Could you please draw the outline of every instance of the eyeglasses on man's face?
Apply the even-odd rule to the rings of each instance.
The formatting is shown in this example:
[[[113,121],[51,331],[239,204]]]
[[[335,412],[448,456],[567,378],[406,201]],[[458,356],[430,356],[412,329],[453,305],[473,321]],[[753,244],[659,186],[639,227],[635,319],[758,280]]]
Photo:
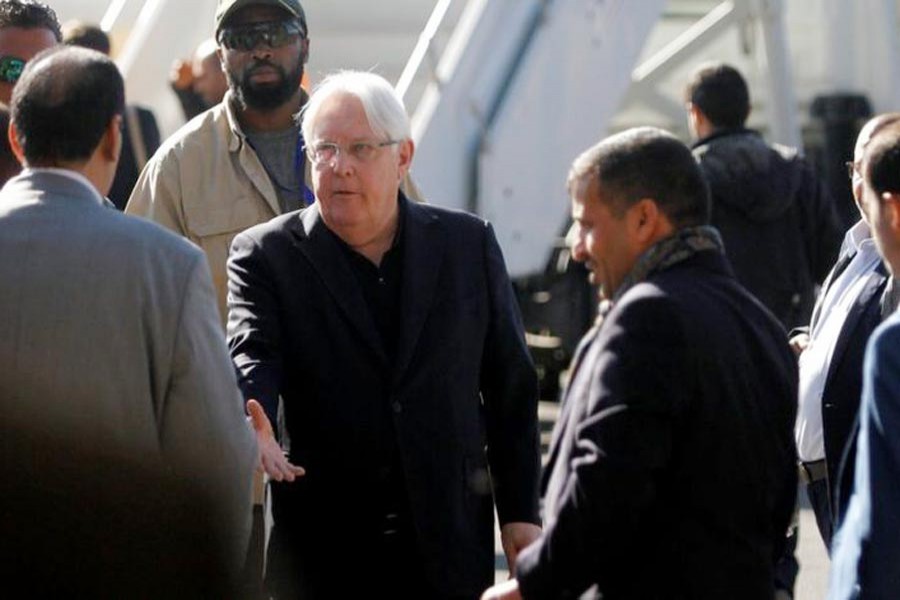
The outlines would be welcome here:
[[[312,163],[318,165],[332,165],[337,159],[342,153],[345,157],[351,157],[359,163],[367,163],[374,159],[380,149],[389,146],[398,144],[400,140],[389,140],[384,142],[362,141],[354,142],[347,144],[339,144],[332,142],[318,142],[306,147],[307,156]]]
[[[13,84],[20,78],[26,62],[20,58],[12,56],[0,56],[0,81]]]
[[[301,23],[295,19],[288,21],[275,21],[225,27],[219,32],[218,41],[227,49],[247,52],[253,50],[263,43],[272,48],[280,48],[296,41],[297,37],[305,38],[306,32]]]

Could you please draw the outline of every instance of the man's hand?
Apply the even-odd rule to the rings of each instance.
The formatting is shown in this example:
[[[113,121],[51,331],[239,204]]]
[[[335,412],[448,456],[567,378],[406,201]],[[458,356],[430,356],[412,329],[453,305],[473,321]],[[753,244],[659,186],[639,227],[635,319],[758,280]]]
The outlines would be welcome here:
[[[305,470],[301,467],[290,464],[276,439],[270,422],[262,406],[255,399],[249,399],[246,406],[249,416],[249,420],[256,434],[259,454],[259,466],[272,480],[293,482],[295,478],[305,474]]]
[[[178,90],[187,90],[191,88],[194,80],[191,61],[178,59],[172,63],[169,74],[170,85]]]
[[[498,584],[486,590],[481,597],[481,600],[521,600],[522,598],[519,588],[518,583],[515,579]]]
[[[519,552],[536,540],[541,534],[541,528],[537,525],[525,522],[511,522],[501,526],[501,543],[509,565],[510,577],[515,577],[515,572],[516,560]]]
[[[805,351],[809,344],[810,338],[808,334],[804,333],[799,333],[789,340],[789,344],[794,353],[798,357]]]

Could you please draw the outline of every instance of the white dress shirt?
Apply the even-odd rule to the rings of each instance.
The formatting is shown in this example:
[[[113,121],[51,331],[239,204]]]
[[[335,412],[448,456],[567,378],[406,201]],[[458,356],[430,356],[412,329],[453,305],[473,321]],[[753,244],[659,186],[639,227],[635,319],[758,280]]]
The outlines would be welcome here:
[[[843,257],[853,255],[851,262],[829,285],[825,293],[818,320],[811,325],[809,344],[799,358],[799,395],[795,435],[799,459],[805,463],[825,459],[822,411],[822,398],[826,380],[835,347],[848,314],[866,283],[866,276],[876,269],[880,260],[868,226],[865,222],[860,221],[846,233],[839,256]]]

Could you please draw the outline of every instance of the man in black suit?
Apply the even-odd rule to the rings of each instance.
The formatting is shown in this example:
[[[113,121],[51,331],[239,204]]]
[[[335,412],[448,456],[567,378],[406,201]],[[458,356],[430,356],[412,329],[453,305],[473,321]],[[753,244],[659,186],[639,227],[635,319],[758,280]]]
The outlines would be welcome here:
[[[794,503],[797,480],[792,432],[795,414],[796,366],[781,326],[733,277],[716,230],[710,227],[708,190],[688,148],[664,130],[641,127],[609,138],[579,156],[569,174],[569,187],[577,233],[573,238],[573,258],[585,262],[603,297],[599,324],[585,336],[575,357],[544,476],[545,532],[518,557],[517,577],[484,594],[486,598],[577,598],[592,587],[605,598],[772,599],[774,562],[781,552]]]
[[[279,395],[283,402],[287,458],[274,439],[261,447],[263,464],[273,480],[273,524],[266,574],[269,591],[277,598],[387,597],[474,598],[494,580],[493,498],[497,507],[504,550],[512,570],[518,551],[537,537],[539,454],[536,407],[537,384],[503,259],[490,225],[474,216],[409,202],[399,189],[413,156],[408,117],[389,83],[369,73],[346,72],[326,78],[308,101],[302,124],[316,197],[315,205],[252,228],[234,238],[229,263],[229,342],[250,412],[275,422]]]
[[[830,549],[833,532],[839,525],[852,489],[856,449],[856,423],[860,405],[863,360],[867,341],[883,317],[882,299],[888,279],[885,267],[877,251],[866,214],[860,209],[862,219],[847,231],[837,262],[829,274],[818,297],[809,327],[797,331],[790,341],[799,356],[800,383],[796,437],[801,478],[804,483],[824,542]],[[862,206],[863,181],[860,170],[868,144],[876,132],[900,119],[900,112],[877,115],[864,125],[859,134],[850,168],[854,198],[858,206]]]

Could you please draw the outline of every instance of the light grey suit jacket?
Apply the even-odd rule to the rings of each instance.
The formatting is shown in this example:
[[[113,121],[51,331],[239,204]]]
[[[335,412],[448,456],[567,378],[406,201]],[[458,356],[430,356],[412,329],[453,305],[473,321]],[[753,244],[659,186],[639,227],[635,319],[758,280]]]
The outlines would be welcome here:
[[[10,180],[0,192],[0,394],[0,419],[40,429],[52,436],[107,448],[118,455],[134,456],[194,482],[216,500],[215,514],[197,516],[221,518],[229,549],[237,556],[247,548],[251,513],[251,479],[256,460],[255,439],[244,418],[242,402],[220,324],[208,265],[200,249],[147,220],[126,216],[106,206],[93,186],[52,170],[34,170]]]

